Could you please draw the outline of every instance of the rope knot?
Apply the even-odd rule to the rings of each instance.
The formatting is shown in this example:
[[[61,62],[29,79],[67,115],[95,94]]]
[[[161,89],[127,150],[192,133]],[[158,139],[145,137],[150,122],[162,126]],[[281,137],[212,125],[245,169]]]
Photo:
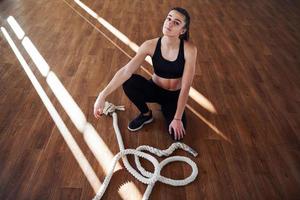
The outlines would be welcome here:
[[[111,114],[118,110],[119,111],[123,111],[125,110],[125,106],[115,106],[115,105],[111,103],[106,101],[104,106],[103,113],[106,115],[113,115]]]

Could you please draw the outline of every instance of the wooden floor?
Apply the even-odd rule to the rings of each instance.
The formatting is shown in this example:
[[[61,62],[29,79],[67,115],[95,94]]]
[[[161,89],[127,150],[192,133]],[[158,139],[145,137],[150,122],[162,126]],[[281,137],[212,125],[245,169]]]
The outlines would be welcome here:
[[[188,156],[198,164],[199,174],[196,180],[188,186],[174,187],[160,183],[156,184],[150,198],[155,200],[242,199],[299,199],[300,195],[300,12],[300,2],[295,0],[210,1],[206,0],[171,1],[111,0],[82,0],[83,3],[137,45],[148,39],[160,36],[163,20],[170,8],[176,6],[184,6],[190,13],[192,18],[190,34],[192,40],[198,48],[197,68],[193,88],[206,98],[216,111],[216,113],[202,107],[203,101],[188,100],[188,128],[184,142],[200,152],[198,157],[194,158],[179,150],[174,154]],[[64,138],[1,31],[0,36],[0,200],[23,200],[90,199],[94,196],[98,178],[102,183],[106,174],[100,163],[106,158],[102,146],[95,146],[100,159],[96,155],[84,134],[76,127],[63,106],[59,102],[46,80],[41,74],[7,21],[8,16],[13,16],[40,53],[81,110],[89,123],[95,128],[97,135],[107,146],[114,156],[119,150],[112,126],[112,119],[106,116],[97,121],[93,116],[93,104],[98,93],[108,82],[119,68],[125,65],[135,53],[132,49],[72,0],[0,0],[0,26],[5,28],[31,69],[69,131],[71,136]],[[155,123],[150,124],[136,134],[130,133],[126,128],[129,120],[137,114],[136,108],[131,104],[120,88],[107,99],[113,103],[125,105],[127,110],[119,115],[119,124],[126,148],[133,148],[145,144],[164,149],[172,143],[164,125],[162,116],[157,105],[150,105],[154,111]],[[139,199],[147,187],[134,179],[124,170],[115,171],[112,181],[103,199]],[[176,162],[166,167],[161,174],[174,178],[185,178],[192,171],[188,165]],[[90,166],[85,171],[94,171],[97,178],[92,181],[80,166],[84,159]],[[71,151],[76,147],[82,151],[83,158],[76,159],[80,153]],[[151,66],[146,61],[143,65],[148,71],[153,72]],[[149,78],[143,69],[137,72]],[[151,164],[143,161],[147,168],[152,169]],[[135,195],[133,188],[136,188],[140,195]],[[72,145],[70,138],[74,139],[76,146]]]

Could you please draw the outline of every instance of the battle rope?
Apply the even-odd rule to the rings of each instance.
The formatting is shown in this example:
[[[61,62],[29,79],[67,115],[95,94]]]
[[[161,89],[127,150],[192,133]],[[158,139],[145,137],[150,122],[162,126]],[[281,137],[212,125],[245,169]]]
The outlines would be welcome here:
[[[198,174],[198,170],[197,166],[190,158],[181,156],[175,156],[169,157],[165,159],[159,163],[157,159],[151,155],[141,151],[148,151],[160,157],[163,156],[169,156],[174,151],[179,148],[187,151],[195,157],[197,156],[197,152],[187,145],[183,143],[179,142],[173,143],[167,150],[162,150],[145,145],[140,146],[136,149],[125,149],[121,135],[118,125],[116,110],[125,110],[124,106],[116,106],[105,101],[105,105],[103,113],[106,115],[109,115],[113,117],[113,125],[116,135],[120,150],[120,152],[114,156],[111,167],[104,181],[96,195],[92,200],[100,200],[105,192],[107,188],[111,178],[113,174],[114,169],[119,159],[122,158],[125,168],[137,179],[141,182],[148,185],[146,190],[143,196],[143,200],[148,200],[152,190],[156,182],[157,181],[174,186],[183,186],[188,184],[195,180],[195,179]],[[164,166],[171,162],[175,162],[176,161],[180,161],[188,163],[192,167],[192,172],[190,176],[184,179],[180,180],[176,180],[165,177],[160,174],[160,172]],[[154,166],[154,172],[152,173],[147,171],[142,167],[140,162],[139,157],[145,158],[151,162]],[[130,154],[135,155],[135,162],[140,173],[135,170],[129,163],[126,156]]]

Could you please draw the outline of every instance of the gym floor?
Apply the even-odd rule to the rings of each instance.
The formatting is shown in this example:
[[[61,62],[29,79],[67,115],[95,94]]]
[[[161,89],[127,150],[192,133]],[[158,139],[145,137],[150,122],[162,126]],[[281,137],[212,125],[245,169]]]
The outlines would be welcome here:
[[[0,175],[0,200],[42,200],[72,199],[81,200],[92,199],[106,176],[112,156],[118,153],[119,149],[112,125],[112,117],[104,117],[98,120],[93,117],[93,106],[99,91],[105,87],[116,71],[127,63],[135,55],[137,47],[145,41],[162,35],[162,24],[169,10],[173,7],[179,6],[187,9],[191,16],[190,38],[198,49],[196,72],[186,110],[188,121],[187,134],[182,141],[198,151],[199,155],[195,158],[180,150],[173,154],[188,156],[198,165],[199,173],[195,181],[186,186],[178,187],[157,183],[149,197],[154,200],[243,199],[299,199],[300,193],[300,7],[299,1],[274,0],[231,1],[193,0],[184,1],[138,0],[50,0],[0,0]],[[127,124],[138,112],[120,88],[107,98],[116,105],[125,105],[127,111],[118,113],[119,125],[126,148],[134,148],[145,144],[162,149],[169,147],[173,142],[167,132],[160,109],[156,104],[150,104],[156,122],[147,125],[140,131],[134,133],[127,131]],[[103,199],[141,199],[146,187],[131,176],[120,162]],[[173,179],[183,179],[191,174],[191,168],[186,164],[176,162],[164,167],[162,174]],[[138,73],[148,78],[153,71],[150,63],[145,60]],[[151,163],[142,159],[142,165],[153,171]],[[130,162],[134,165],[133,158],[129,157]]]

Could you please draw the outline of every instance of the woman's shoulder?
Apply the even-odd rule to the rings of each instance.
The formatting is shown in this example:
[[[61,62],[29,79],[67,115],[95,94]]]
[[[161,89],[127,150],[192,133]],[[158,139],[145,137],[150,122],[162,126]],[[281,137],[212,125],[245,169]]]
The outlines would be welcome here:
[[[157,42],[159,38],[159,37],[155,38],[154,38],[146,40],[142,43],[141,47],[142,47],[144,51],[146,51],[148,55],[152,55],[155,48],[157,44]]]
[[[151,46],[155,45],[156,47],[157,42],[159,38],[160,37],[156,37],[156,38],[149,39],[143,42],[145,43],[142,43],[148,45],[146,46]]]
[[[188,51],[195,51],[196,50],[197,52],[197,48],[195,44],[190,41],[188,41],[184,40],[184,49]]]
[[[190,41],[185,41],[184,39],[184,50],[185,58],[191,57],[192,56],[196,54],[197,54],[197,48],[195,44],[194,44]]]

